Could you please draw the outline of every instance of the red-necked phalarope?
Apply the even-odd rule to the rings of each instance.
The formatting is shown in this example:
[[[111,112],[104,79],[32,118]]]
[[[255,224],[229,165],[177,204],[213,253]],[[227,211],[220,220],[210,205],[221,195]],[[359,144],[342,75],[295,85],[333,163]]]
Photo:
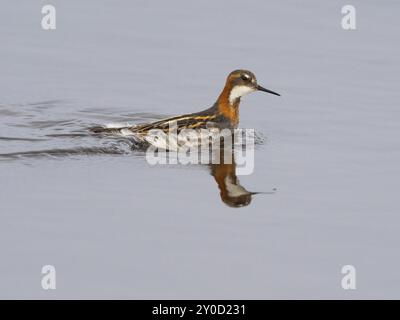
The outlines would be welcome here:
[[[226,129],[224,128],[233,129],[237,128],[239,121],[239,107],[241,97],[255,91],[262,91],[279,96],[281,95],[258,85],[255,75],[251,72],[246,70],[235,70],[228,75],[224,88],[217,100],[213,106],[203,111],[164,119],[154,122],[122,127],[97,127],[91,128],[92,133],[107,134],[132,135],[140,138],[146,136],[149,131],[153,129],[159,129],[165,132],[169,130],[171,123],[175,124],[178,132],[183,129],[205,129],[209,128]]]

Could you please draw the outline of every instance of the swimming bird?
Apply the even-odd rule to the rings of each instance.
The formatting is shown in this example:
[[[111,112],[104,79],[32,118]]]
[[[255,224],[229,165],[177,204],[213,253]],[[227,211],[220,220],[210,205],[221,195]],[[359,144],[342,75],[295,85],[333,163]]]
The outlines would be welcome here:
[[[261,91],[280,96],[280,94],[258,85],[256,77],[253,73],[247,70],[235,70],[229,74],[224,87],[216,102],[209,108],[199,112],[172,117],[149,123],[139,124],[131,126],[115,128],[98,126],[90,129],[92,133],[106,134],[133,135],[137,137],[141,137],[146,136],[149,131],[153,129],[159,129],[167,133],[171,124],[175,124],[178,132],[183,129],[205,129],[209,128],[226,129],[224,128],[233,129],[237,128],[239,121],[239,105],[243,96],[252,92]]]

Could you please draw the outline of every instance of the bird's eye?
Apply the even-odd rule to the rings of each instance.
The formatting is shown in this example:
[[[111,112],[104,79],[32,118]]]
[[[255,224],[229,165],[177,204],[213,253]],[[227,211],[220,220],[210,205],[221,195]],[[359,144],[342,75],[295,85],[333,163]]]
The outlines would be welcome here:
[[[242,80],[245,81],[250,81],[251,79],[251,77],[250,76],[246,74],[242,74],[241,77]]]

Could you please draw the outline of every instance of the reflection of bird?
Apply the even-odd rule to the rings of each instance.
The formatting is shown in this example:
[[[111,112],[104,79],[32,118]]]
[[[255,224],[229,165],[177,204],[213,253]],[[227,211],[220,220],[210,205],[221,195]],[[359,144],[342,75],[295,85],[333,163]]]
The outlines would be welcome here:
[[[230,73],[226,81],[224,89],[212,107],[200,112],[178,116],[157,121],[152,123],[140,124],[128,127],[113,128],[101,127],[97,127],[91,128],[92,133],[112,134],[133,135],[137,137],[144,137],[152,129],[160,129],[167,132],[171,124],[175,123],[178,132],[182,129],[193,129],[216,128],[220,129],[227,128],[232,129],[237,127],[239,122],[239,106],[241,97],[249,93],[256,91],[264,91],[279,96],[279,94],[264,88],[257,84],[256,76],[251,72],[244,70],[237,70]]]
[[[221,200],[226,204],[231,207],[240,207],[249,205],[252,199],[252,195],[257,194],[257,192],[250,192],[245,189],[240,183],[237,177],[236,172],[236,164],[234,158],[234,154],[232,151],[231,157],[231,161],[225,161],[224,156],[223,150],[220,150],[219,160],[221,158],[220,164],[210,164],[211,174],[214,178],[217,183],[218,187],[220,191]]]
[[[235,170],[235,164],[234,163],[230,164],[211,164],[211,173],[215,179],[218,185],[220,192],[221,200],[226,204],[231,207],[240,207],[249,205],[252,199],[252,195],[257,193],[250,192],[246,190],[242,185],[241,187],[239,180],[236,175]]]

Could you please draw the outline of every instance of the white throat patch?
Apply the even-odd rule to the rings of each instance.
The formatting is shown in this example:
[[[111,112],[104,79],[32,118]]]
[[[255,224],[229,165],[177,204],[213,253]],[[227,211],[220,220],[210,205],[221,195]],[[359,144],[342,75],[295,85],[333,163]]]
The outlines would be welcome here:
[[[245,95],[254,91],[255,91],[255,89],[247,86],[239,85],[240,86],[235,86],[231,91],[229,97],[229,101],[232,105],[236,99],[241,97]]]
[[[239,184],[234,184],[232,180],[232,177],[228,176],[224,179],[226,187],[229,197],[238,197],[240,196],[249,194],[249,192],[243,187]]]

